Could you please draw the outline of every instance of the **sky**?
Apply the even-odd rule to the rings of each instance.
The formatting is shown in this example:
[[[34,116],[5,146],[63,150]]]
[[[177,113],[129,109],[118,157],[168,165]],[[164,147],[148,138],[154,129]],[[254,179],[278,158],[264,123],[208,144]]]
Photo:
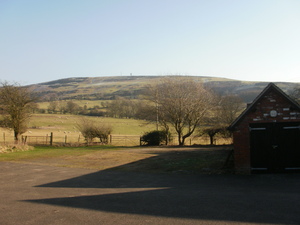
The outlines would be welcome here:
[[[222,77],[232,79],[252,81],[269,81],[300,82],[300,0],[294,0],[43,0],[0,0],[0,81],[16,82],[23,85],[45,82],[70,77],[83,77],[145,75],[189,75]]]

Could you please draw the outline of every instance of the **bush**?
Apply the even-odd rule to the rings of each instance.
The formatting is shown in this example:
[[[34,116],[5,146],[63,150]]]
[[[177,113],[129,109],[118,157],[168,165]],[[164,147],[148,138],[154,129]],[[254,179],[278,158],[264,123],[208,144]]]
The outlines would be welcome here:
[[[167,144],[169,135],[168,134],[166,131],[158,131],[154,130],[156,131],[151,131],[146,133],[141,137],[141,141],[145,144],[142,145],[154,146],[157,146],[163,144]]]
[[[98,138],[100,139],[100,143],[105,144],[109,143],[108,142],[108,138],[112,131],[112,127],[109,125],[101,123],[96,123],[93,121],[87,120],[83,120],[80,126],[79,124],[78,127],[79,130],[85,138],[86,142],[88,143],[92,142],[94,138]]]

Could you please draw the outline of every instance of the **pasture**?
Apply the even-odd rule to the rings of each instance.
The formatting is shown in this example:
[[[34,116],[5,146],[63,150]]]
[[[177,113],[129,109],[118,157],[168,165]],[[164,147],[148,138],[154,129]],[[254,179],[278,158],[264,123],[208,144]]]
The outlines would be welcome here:
[[[140,137],[145,133],[156,129],[156,125],[154,123],[150,123],[144,120],[125,119],[106,117],[90,117],[78,115],[62,114],[33,114],[28,125],[28,130],[22,135],[27,137],[27,142],[30,144],[44,144],[49,143],[51,132],[53,135],[53,143],[66,144],[81,144],[85,143],[84,137],[83,137],[78,128],[78,124],[82,123],[84,119],[88,119],[92,120],[96,123],[102,123],[111,125],[113,130],[111,137],[112,142],[109,144],[120,146],[136,146],[140,144]],[[209,145],[209,136],[203,136],[199,137],[195,136],[191,136],[186,141],[185,145]],[[0,144],[6,143],[13,143],[13,131],[11,130],[0,128]],[[232,139],[227,139],[220,137],[218,137],[215,144],[220,145],[226,145],[231,144]],[[173,130],[173,136],[170,145],[177,145],[177,139],[176,134]]]
[[[110,124],[113,128],[112,134],[140,135],[147,131],[155,129],[155,125],[142,120],[127,119],[123,119],[106,117],[90,117],[77,115],[55,114],[33,114],[29,124],[29,131],[39,133],[45,130],[52,132],[67,132],[71,133],[78,132],[77,125],[81,123],[84,119],[89,119],[95,121],[95,123],[99,123]]]
[[[50,114],[33,114],[28,125],[28,130],[22,136],[31,136],[35,137],[40,136],[46,137],[48,135],[49,137],[52,131],[54,138],[54,142],[64,142],[67,137],[67,143],[71,143],[84,142],[84,139],[78,129],[78,125],[85,119],[90,119],[98,123],[110,124],[113,128],[112,135],[128,135],[139,136],[143,134],[144,132],[155,129],[155,125],[142,120],[127,119],[123,119],[104,117],[89,117],[76,115]],[[9,143],[13,142],[13,131],[11,130],[0,128],[1,135],[0,136],[0,143],[4,142]]]

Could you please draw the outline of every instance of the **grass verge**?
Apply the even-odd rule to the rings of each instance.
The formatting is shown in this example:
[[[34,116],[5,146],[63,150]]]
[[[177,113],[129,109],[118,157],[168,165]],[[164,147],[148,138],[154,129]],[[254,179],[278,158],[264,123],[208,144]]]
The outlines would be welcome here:
[[[125,147],[103,146],[90,146],[88,147],[36,147],[35,150],[20,152],[16,152],[0,154],[0,161],[8,161],[24,163],[33,163],[52,166],[72,167],[77,168],[83,168],[101,170],[109,170],[126,171],[160,173],[196,173],[215,174],[232,172],[230,166],[224,170],[224,165],[231,149],[224,147],[205,148],[193,147],[179,148],[161,147],[157,148],[141,147]]]
[[[0,154],[0,161],[21,161],[26,160],[31,161],[29,160],[45,159],[62,158],[67,156],[71,156],[75,157],[80,156],[102,150],[117,149],[116,147],[106,146],[73,147],[51,147],[47,146],[43,147],[39,146],[40,147],[35,147],[33,150],[12,152]]]

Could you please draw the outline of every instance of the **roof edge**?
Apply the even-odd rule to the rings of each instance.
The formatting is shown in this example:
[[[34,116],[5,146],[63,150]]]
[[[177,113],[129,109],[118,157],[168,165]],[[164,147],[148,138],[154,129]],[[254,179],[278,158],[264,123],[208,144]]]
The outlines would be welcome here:
[[[293,99],[283,91],[277,86],[273,83],[272,82],[268,84],[263,90],[252,102],[233,122],[228,128],[229,130],[233,130],[234,128],[247,113],[253,108],[256,104],[269,90],[273,88],[274,90],[278,92],[282,95],[289,101],[299,110],[300,110],[300,105]]]

